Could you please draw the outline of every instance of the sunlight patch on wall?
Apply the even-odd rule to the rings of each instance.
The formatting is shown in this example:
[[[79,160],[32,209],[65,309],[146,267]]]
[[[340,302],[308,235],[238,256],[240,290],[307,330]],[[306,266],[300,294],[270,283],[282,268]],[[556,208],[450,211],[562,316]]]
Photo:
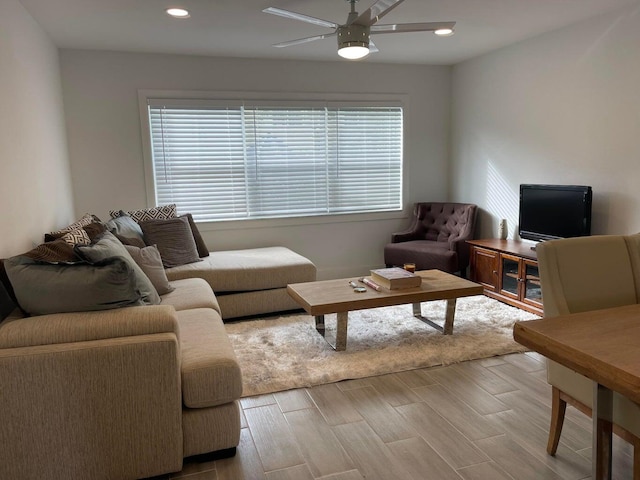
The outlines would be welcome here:
[[[493,164],[489,161],[487,172],[487,210],[493,216],[494,234],[497,239],[498,235],[498,230],[501,219],[507,219],[508,238],[516,238],[517,234],[519,196],[518,188],[514,189]]]

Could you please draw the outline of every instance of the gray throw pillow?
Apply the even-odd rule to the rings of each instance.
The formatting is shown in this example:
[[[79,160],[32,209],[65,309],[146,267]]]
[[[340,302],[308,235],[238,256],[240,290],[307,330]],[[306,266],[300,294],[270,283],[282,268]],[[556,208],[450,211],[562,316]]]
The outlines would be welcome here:
[[[135,246],[125,245],[125,247],[134,260],[147,276],[155,287],[159,295],[163,295],[176,290],[169,282],[163,265],[161,256],[156,246],[154,245],[141,248]]]
[[[206,257],[210,255],[208,248],[201,235],[194,220],[193,219],[192,214],[189,213],[179,216],[188,218],[189,223],[194,239],[198,253],[201,258]]]
[[[112,309],[143,304],[140,293],[136,287],[133,271],[127,262],[120,257],[114,257],[92,264],[85,263],[59,264],[39,263],[25,256],[18,256],[5,260],[5,267],[20,307],[30,315],[39,315],[55,313]]]
[[[120,211],[120,216],[119,216],[108,221],[105,225],[108,231],[115,235],[122,243],[135,245],[141,247],[145,245],[142,230],[136,221],[128,215],[124,211]]]
[[[75,249],[79,256],[88,261],[94,263],[112,257],[122,257],[131,267],[138,288],[145,304],[158,305],[161,300],[153,284],[133,259],[125,247],[114,235],[109,232],[105,232],[95,243],[87,246],[76,245]]]
[[[177,217],[169,219],[144,221],[140,223],[145,239],[147,245],[156,245],[162,258],[163,265],[167,268],[178,266],[199,261],[201,261],[197,249],[190,225],[187,217]]]

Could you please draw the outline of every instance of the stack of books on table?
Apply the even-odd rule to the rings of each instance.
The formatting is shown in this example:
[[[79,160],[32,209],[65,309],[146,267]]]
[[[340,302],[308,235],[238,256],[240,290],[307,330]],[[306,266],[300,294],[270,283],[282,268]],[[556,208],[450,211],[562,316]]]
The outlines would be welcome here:
[[[390,290],[398,289],[413,288],[421,286],[422,278],[419,276],[413,273],[397,267],[371,270],[371,279],[376,283]]]

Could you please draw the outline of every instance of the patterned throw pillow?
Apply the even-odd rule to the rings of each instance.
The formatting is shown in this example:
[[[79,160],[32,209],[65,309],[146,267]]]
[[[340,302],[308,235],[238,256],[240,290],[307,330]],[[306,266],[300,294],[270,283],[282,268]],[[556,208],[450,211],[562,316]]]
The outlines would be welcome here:
[[[55,240],[43,243],[22,255],[38,262],[55,263],[71,263],[80,262],[81,260],[75,252],[74,249],[74,245],[68,243],[61,238]]]
[[[134,221],[138,223],[151,220],[162,220],[174,218],[177,216],[177,209],[176,204],[170,204],[152,208],[123,212],[131,217]],[[109,213],[113,219],[121,216],[121,210],[110,210]]]
[[[88,213],[87,213],[77,221],[61,229],[56,231],[50,232],[50,235],[57,235],[66,233],[71,231],[81,229],[81,228],[94,222],[94,216]]]
[[[82,228],[78,228],[80,229],[72,230],[64,234],[61,238],[63,240],[67,243],[71,245],[89,245],[91,242],[90,238],[86,231]]]
[[[61,229],[44,234],[44,241],[47,242],[61,238],[70,232],[78,230],[86,229],[89,240],[92,238],[92,234],[99,233],[105,229],[101,225],[101,221],[97,216],[87,213],[77,221]]]

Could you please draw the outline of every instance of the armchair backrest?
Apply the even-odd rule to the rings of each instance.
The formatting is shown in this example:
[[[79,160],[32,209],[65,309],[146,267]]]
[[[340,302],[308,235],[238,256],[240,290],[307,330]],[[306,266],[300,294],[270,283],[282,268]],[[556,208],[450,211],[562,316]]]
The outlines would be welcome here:
[[[453,203],[428,203],[416,203],[414,207],[414,212],[416,225],[415,226],[418,236],[426,240],[446,242],[450,242],[460,240],[472,239],[475,231],[475,223],[477,215],[477,207],[475,204]]]
[[[637,303],[640,298],[640,235],[599,235],[601,236],[580,237],[546,241],[537,245],[537,252],[545,316],[550,316],[594,310]]]

